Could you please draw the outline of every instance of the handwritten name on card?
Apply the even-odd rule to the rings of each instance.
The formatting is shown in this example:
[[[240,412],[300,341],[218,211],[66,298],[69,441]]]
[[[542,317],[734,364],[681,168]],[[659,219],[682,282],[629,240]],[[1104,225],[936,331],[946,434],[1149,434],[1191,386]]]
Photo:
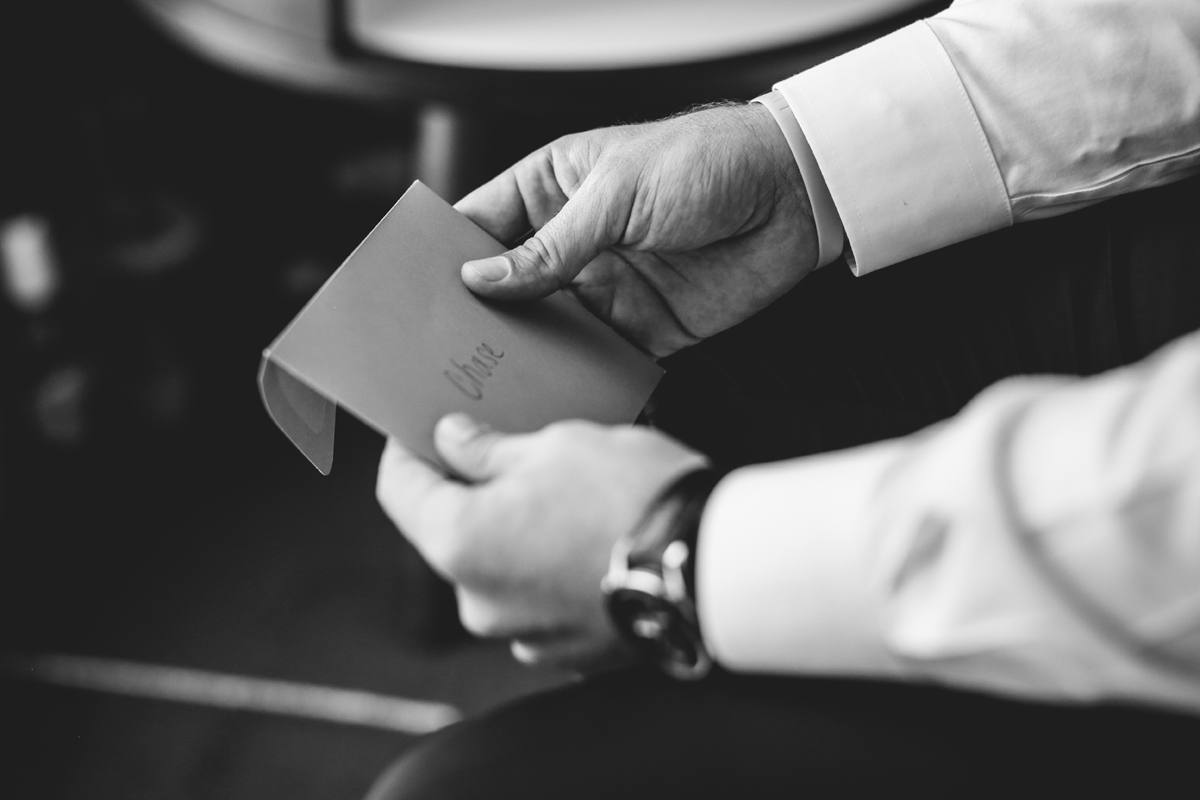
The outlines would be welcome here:
[[[574,298],[560,292],[533,303],[492,305],[474,296],[461,282],[462,263],[503,253],[506,248],[425,187],[415,183],[265,352],[259,387],[272,418],[322,472],[328,472],[333,458],[334,405],[342,406],[376,429],[399,440],[432,463],[441,463],[433,443],[434,426],[445,413],[466,410],[492,428],[514,433],[530,432],[561,419],[582,418],[605,424],[628,424],[636,418],[662,373],[661,368],[592,315]]]
[[[472,400],[482,400],[486,380],[491,377],[504,355],[504,351],[497,351],[485,343],[481,343],[475,350],[469,361],[461,363],[451,359],[452,370],[445,370],[443,374],[458,390]]]

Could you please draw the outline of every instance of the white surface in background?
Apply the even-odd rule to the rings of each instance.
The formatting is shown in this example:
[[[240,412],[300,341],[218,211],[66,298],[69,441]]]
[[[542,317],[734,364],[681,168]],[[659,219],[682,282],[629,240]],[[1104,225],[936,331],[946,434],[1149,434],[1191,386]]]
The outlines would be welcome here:
[[[461,713],[453,706],[355,690],[111,659],[64,655],[0,655],[0,675],[51,684],[155,699],[310,718],[338,723],[368,726],[412,734],[430,733],[461,719]]]
[[[350,0],[347,10],[350,33],[361,46],[378,53],[410,60],[469,67],[550,70],[612,69],[684,63],[752,52],[816,39],[864,25],[920,4],[923,0],[569,0]]]
[[[0,275],[5,293],[14,305],[29,313],[37,313],[48,308],[61,286],[61,277],[51,238],[49,223],[44,217],[27,214],[0,222]]]

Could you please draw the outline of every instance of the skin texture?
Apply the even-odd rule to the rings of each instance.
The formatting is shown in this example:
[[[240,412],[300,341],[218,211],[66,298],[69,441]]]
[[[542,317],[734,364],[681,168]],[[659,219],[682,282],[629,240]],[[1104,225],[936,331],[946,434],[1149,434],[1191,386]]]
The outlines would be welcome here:
[[[475,635],[514,639],[513,653],[522,661],[574,668],[597,668],[619,661],[623,654],[601,603],[599,587],[614,541],[637,523],[641,512],[669,479],[706,463],[699,454],[648,428],[613,428],[580,421],[559,423],[529,435],[504,435],[487,430],[463,414],[446,416],[435,430],[435,446],[460,480],[448,478],[392,440],[384,451],[376,490],[381,505],[433,568],[456,585],[460,614],[465,627]]]
[[[597,130],[565,137],[535,152],[460,201],[456,207],[499,240],[512,242],[533,228],[535,235],[500,257],[463,265],[462,278],[472,291],[497,301],[532,300],[569,286],[594,313],[653,356],[665,356],[739,323],[785,293],[815,267],[818,247],[808,199],[790,149],[766,108],[754,105],[717,107],[649,124]],[[434,443],[454,474],[444,475],[391,440],[383,454],[376,491],[384,509],[432,566],[456,586],[462,623],[476,635],[512,639],[514,655],[521,661],[578,670],[600,669],[628,658],[605,614],[599,587],[614,542],[635,526],[656,494],[674,477],[705,462],[702,455],[660,433],[646,428],[610,428],[582,422],[558,423],[534,434],[510,435],[486,430],[464,415],[452,415],[439,422]]]
[[[649,124],[602,129],[564,137],[538,150],[461,200],[455,207],[501,241],[511,241],[533,227],[538,233],[501,257],[512,267],[504,280],[485,280],[476,262],[467,262],[462,271],[465,284],[479,295],[497,300],[533,299],[567,286],[598,316],[655,357],[665,356],[743,321],[788,291],[816,265],[817,247],[811,207],[791,151],[768,110],[756,105],[718,107]]]

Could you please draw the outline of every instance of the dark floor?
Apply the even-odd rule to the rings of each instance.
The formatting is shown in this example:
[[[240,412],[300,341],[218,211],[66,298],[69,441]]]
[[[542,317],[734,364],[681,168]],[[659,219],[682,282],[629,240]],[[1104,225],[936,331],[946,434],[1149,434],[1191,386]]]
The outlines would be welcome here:
[[[38,615],[38,600],[23,599],[20,611],[44,622],[17,642],[41,651],[82,653],[374,691],[392,695],[449,702],[468,714],[559,679],[519,668],[502,647],[459,640],[432,646],[413,640],[422,617],[431,609],[418,607],[428,581],[372,500],[372,475],[377,438],[359,426],[343,426],[336,472],[326,480],[298,459],[238,496],[207,496],[194,506],[179,505],[134,534],[143,538],[135,544],[112,520],[73,534],[110,540],[124,552],[99,559],[108,578],[91,582],[86,597],[43,581],[39,588],[56,599],[56,625]],[[20,743],[4,777],[40,797],[120,798],[354,798],[362,795],[372,778],[409,743],[410,737],[385,731],[247,712],[235,712],[10,681],[0,683],[5,734]],[[49,572],[86,570],[66,548],[41,569]]]
[[[262,412],[254,381],[259,353],[410,181],[410,115],[258,87],[195,61],[155,37],[116,3],[86,1],[6,7],[0,25],[5,37],[0,74],[0,221],[28,213],[49,221],[66,280],[52,311],[32,316],[0,297],[0,655],[61,652],[321,684],[450,703],[469,714],[563,679],[517,667],[503,646],[471,642],[455,627],[449,598],[384,517],[373,498],[374,468],[383,441],[348,417],[341,418],[333,476],[322,478],[290,445]],[[412,737],[383,730],[70,689],[0,676],[1,798],[356,798]],[[121,265],[120,248],[152,234],[165,218],[186,221],[192,240],[167,268],[140,270]],[[37,404],[47,377],[66,365],[83,376],[80,390],[49,411]]]

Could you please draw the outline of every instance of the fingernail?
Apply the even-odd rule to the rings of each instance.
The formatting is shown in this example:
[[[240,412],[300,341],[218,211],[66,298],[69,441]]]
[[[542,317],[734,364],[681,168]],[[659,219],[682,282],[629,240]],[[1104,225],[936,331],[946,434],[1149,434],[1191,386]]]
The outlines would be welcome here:
[[[438,437],[456,441],[464,441],[472,437],[479,430],[479,425],[468,415],[461,413],[451,413],[441,418],[438,424],[436,433]]]
[[[495,282],[505,279],[511,272],[511,266],[508,259],[502,255],[490,258],[468,262],[463,267],[473,271],[482,279],[489,282]]]

